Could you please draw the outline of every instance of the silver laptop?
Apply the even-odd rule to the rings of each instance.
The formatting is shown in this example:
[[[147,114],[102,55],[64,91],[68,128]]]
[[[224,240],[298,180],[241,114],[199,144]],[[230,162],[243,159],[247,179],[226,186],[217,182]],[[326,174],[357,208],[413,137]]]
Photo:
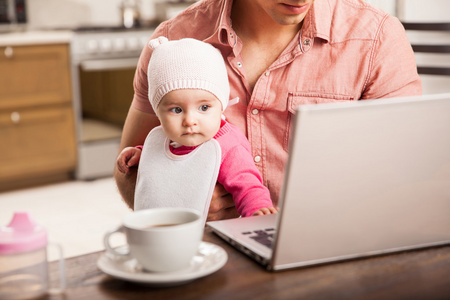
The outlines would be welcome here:
[[[209,222],[208,226],[221,237],[271,270],[279,270],[439,245],[450,243],[450,93],[417,97],[360,101],[348,103],[308,105],[300,106],[294,118],[290,149],[280,201],[280,213],[273,215]]]

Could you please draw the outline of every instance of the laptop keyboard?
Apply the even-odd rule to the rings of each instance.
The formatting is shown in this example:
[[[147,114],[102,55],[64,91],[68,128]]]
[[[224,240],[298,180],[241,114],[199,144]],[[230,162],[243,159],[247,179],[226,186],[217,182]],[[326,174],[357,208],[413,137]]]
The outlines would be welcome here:
[[[251,231],[246,231],[241,234],[245,235],[254,240],[269,248],[272,248],[272,245],[275,232],[275,228],[268,228],[264,229]]]

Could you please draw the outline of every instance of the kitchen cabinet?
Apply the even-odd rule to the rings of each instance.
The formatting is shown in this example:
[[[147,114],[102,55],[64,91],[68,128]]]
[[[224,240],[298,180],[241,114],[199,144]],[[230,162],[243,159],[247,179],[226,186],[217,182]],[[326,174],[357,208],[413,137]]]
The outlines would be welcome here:
[[[6,46],[0,47],[0,191],[13,187],[65,178],[69,178],[71,174],[75,169],[77,159],[74,116],[70,75],[69,44],[55,44]]]
[[[135,67],[131,68],[116,70],[91,71],[87,72],[80,71],[80,84],[83,114],[84,117],[97,119],[117,125],[122,127],[125,121],[134,93],[133,84],[133,80],[135,72]]]

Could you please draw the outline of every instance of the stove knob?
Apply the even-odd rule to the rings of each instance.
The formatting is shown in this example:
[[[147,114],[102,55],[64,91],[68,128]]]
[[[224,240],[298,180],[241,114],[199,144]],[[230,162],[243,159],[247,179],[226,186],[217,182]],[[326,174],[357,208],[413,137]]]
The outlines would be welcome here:
[[[112,44],[111,40],[107,39],[103,39],[100,44],[100,48],[102,52],[110,52],[112,49]]]
[[[95,40],[90,40],[88,41],[87,41],[86,45],[86,49],[88,53],[94,53],[98,51],[98,42]]]
[[[115,51],[120,52],[121,52],[125,50],[125,41],[122,39],[115,39],[114,41],[113,48]]]

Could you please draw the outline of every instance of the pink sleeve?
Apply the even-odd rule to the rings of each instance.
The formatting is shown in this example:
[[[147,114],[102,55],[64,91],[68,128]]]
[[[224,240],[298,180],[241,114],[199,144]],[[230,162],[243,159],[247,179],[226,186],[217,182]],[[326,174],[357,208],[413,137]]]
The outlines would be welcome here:
[[[263,185],[261,175],[256,167],[250,154],[244,147],[239,145],[233,148],[227,153],[223,159],[218,178],[218,182],[222,184],[226,190],[232,194],[238,212],[244,217],[250,216],[256,211],[265,207],[272,207],[273,205],[270,196],[269,190]]]

